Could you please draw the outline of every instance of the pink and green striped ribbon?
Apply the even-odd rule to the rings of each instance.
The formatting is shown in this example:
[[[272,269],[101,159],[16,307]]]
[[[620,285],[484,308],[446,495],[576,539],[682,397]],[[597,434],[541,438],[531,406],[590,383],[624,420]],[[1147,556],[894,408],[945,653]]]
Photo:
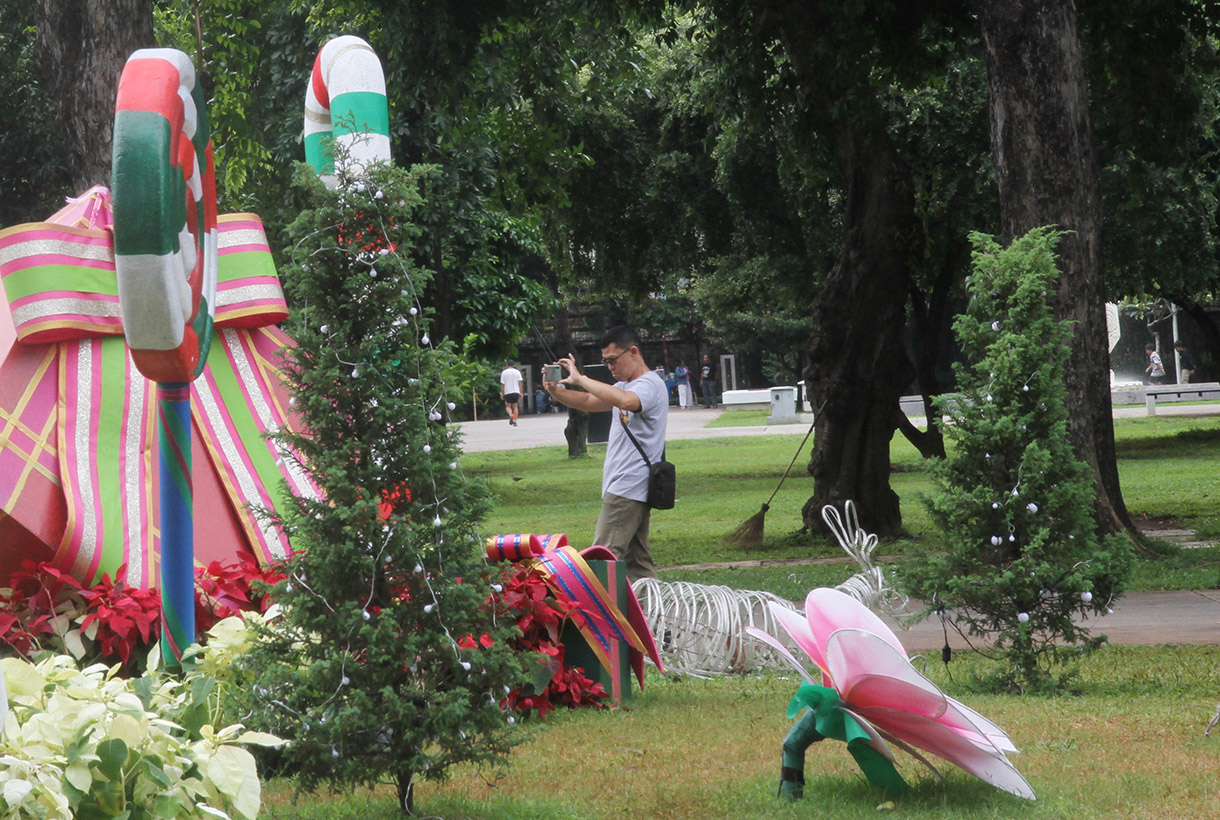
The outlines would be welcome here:
[[[627,601],[617,603],[586,561],[605,561],[609,565],[617,565],[617,557],[605,547],[594,546],[579,552],[570,546],[565,534],[505,534],[485,538],[486,555],[490,561],[510,561],[533,560],[551,584],[573,602],[576,611],[570,616],[600,663],[607,669],[616,669],[612,656],[624,645],[630,654],[631,665],[642,688],[645,656],[649,657],[659,669],[664,669],[653,637],[635,594],[628,584]]]

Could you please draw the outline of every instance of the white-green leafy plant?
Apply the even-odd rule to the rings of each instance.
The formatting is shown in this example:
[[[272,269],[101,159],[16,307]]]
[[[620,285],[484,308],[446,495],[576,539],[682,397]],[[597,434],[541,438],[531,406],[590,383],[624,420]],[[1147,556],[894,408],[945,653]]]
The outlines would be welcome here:
[[[117,677],[117,668],[96,665],[80,670],[71,657],[58,655],[32,663],[12,657],[0,661],[8,694],[8,709],[0,736],[0,817],[46,820],[97,820],[108,818],[172,820],[191,818],[254,820],[260,806],[260,787],[254,758],[242,745],[281,745],[280,739],[235,725],[217,729],[206,723],[191,731],[165,716],[210,712],[196,707],[212,690],[202,675],[180,681],[151,675],[135,680]]]

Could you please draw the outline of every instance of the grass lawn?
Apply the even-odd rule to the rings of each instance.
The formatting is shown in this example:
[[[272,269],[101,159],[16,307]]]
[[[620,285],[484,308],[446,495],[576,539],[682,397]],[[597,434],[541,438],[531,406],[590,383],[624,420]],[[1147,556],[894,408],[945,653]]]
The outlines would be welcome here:
[[[768,408],[759,410],[732,410],[724,412],[706,426],[713,428],[767,426],[771,412]],[[787,425],[803,430],[808,428],[810,422],[804,422],[799,424]]]
[[[801,532],[800,510],[813,489],[805,469],[809,444],[771,504],[762,550],[749,551],[726,544],[723,538],[770,497],[803,436],[777,435],[669,441],[667,456],[677,466],[679,495],[676,508],[652,515],[652,553],[665,580],[688,580],[770,591],[797,599],[814,586],[837,584],[856,570],[849,564],[768,566],[692,570],[675,568],[694,563],[843,557],[836,543]],[[1116,420],[1115,431],[1124,496],[1132,515],[1169,519],[1197,531],[1202,538],[1220,537],[1220,417],[1156,417]],[[587,459],[568,460],[565,446],[466,455],[463,466],[488,480],[497,500],[484,532],[565,532],[576,546],[590,544],[598,511],[604,445],[590,445]],[[879,555],[901,556],[913,543],[933,540],[938,536],[920,499],[934,489],[915,449],[899,436],[892,444],[892,485],[901,498],[905,536],[886,540],[877,549]],[[1220,588],[1220,549],[1169,550],[1165,556],[1139,562],[1132,589]],[[749,410],[731,414],[746,417]]]
[[[1003,794],[945,763],[941,782],[900,752],[900,770],[913,789],[893,799],[867,786],[841,742],[829,741],[813,745],[806,754],[806,797],[790,804],[776,799],[781,741],[791,723],[783,713],[797,682],[779,674],[711,680],[670,680],[654,674],[625,710],[559,712],[520,727],[522,741],[506,767],[460,768],[446,784],[420,783],[416,794],[420,816],[463,820],[600,820],[604,818],[821,818],[1028,818],[1032,820],[1173,820],[1220,817],[1220,737],[1205,738],[1203,730],[1220,694],[1220,647],[1107,647],[1085,660],[1078,696],[1047,698],[971,694],[964,684],[978,660],[960,656],[947,669],[937,661],[927,663],[925,672],[943,688],[1006,729],[1021,752],[1011,758],[1039,796],[1033,803]],[[389,819],[397,816],[392,790],[290,801],[291,784],[280,780],[267,786],[262,817],[272,820],[329,820],[333,818]]]
[[[784,709],[797,685],[795,676],[774,673],[706,681],[649,675],[646,689],[621,710],[560,712],[513,727],[521,741],[506,766],[458,767],[447,782],[418,784],[417,813],[449,820],[539,820],[817,818],[824,820],[855,818],[1074,820],[1220,818],[1220,739],[1202,733],[1220,698],[1220,646],[1106,647],[1083,659],[1077,694],[1058,697],[983,695],[972,691],[973,676],[990,662],[963,652],[946,668],[936,657],[916,661],[943,689],[1004,727],[1023,752],[1012,759],[1039,795],[1034,803],[1005,795],[946,764],[940,781],[903,756],[901,770],[913,789],[893,799],[867,786],[842,743],[816,743],[806,754],[806,798],[791,804],[776,799],[781,743],[790,724]],[[678,467],[680,497],[676,509],[653,515],[652,549],[659,564],[841,556],[838,545],[800,533],[800,509],[812,489],[800,463],[773,502],[763,550],[748,552],[725,545],[722,538],[766,501],[801,437],[766,436],[670,442],[669,457]],[[1116,429],[1124,494],[1132,514],[1170,519],[1209,537],[1220,537],[1220,461],[1220,418],[1161,418],[1119,420]],[[603,446],[593,445],[588,459],[569,460],[563,447],[466,455],[464,469],[487,479],[498,500],[484,532],[566,532],[575,544],[590,543],[598,507]],[[292,799],[292,782],[275,779],[265,787],[263,819],[274,820],[388,820],[399,816],[391,788]],[[661,577],[765,589],[798,599],[814,586],[836,583],[854,570],[845,564],[666,571]],[[906,535],[883,543],[877,552],[899,556],[913,544],[937,538],[918,498],[933,489],[913,448],[895,439],[893,484],[902,501]],[[1220,550],[1166,550],[1163,557],[1141,560],[1134,588],[1220,588]]]

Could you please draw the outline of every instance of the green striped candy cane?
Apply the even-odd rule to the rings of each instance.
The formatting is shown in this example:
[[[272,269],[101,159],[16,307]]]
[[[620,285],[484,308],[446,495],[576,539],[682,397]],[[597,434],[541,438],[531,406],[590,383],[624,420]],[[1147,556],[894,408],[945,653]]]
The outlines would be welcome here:
[[[190,382],[202,371],[211,338],[217,277],[218,239],[215,182],[207,111],[193,65],[185,53],[171,49],[141,49],[130,56],[121,75],[116,104],[112,164],[115,263],[124,333],[139,371],[155,382]]]
[[[369,44],[358,36],[346,35],[328,41],[318,53],[306,92],[304,122],[306,160],[330,188],[335,186],[335,163],[332,145],[341,146],[340,157],[346,157],[346,164],[338,170],[358,176],[370,163],[390,161],[389,121],[384,76],[379,59]]]
[[[194,601],[193,498],[191,447],[190,384],[202,371],[210,344],[217,282],[218,239],[215,184],[207,111],[192,63],[182,51],[149,48],[133,53],[124,67],[117,95],[112,166],[115,265],[125,337],[139,371],[157,384],[159,440],[160,588],[162,599],[161,655],[169,669],[179,668],[182,651],[195,640]]]

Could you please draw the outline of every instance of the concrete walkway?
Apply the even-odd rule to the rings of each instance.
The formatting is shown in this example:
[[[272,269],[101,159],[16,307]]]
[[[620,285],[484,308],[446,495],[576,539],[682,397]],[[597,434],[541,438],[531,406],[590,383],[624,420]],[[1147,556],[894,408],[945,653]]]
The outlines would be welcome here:
[[[1112,643],[1143,645],[1170,644],[1220,645],[1220,590],[1133,592],[1113,604],[1113,613],[1087,622],[1092,634],[1106,634]],[[464,440],[463,449],[468,452],[520,449],[542,446],[567,446],[563,433],[567,418],[566,413],[520,416],[518,427],[510,427],[506,419],[460,423]],[[708,428],[708,424],[726,411],[719,409],[690,408],[684,410],[670,409],[667,440],[782,434],[805,435],[813,421],[812,414],[802,415],[800,423],[772,426]],[[939,619],[933,618],[906,630],[894,626],[909,652],[938,652],[946,641]],[[1157,417],[1192,416],[1220,416],[1220,404],[1157,405]],[[1146,417],[1145,407],[1116,407],[1114,417]],[[955,649],[968,649],[967,641],[950,630],[948,643]],[[927,422],[921,417],[911,419],[920,427]]]
[[[567,413],[520,415],[517,427],[511,427],[506,419],[458,423],[464,438],[463,449],[467,452],[478,452],[520,449],[544,446],[566,446],[564,431],[567,421]],[[813,414],[801,414],[799,423],[767,426],[725,427],[708,428],[709,424],[727,412],[731,418],[733,411],[697,407],[685,409],[670,408],[667,426],[667,440],[675,440],[767,435],[805,435],[814,419]],[[1205,404],[1164,404],[1157,407],[1157,418],[1181,416],[1220,416],[1220,403]],[[1143,405],[1115,408],[1114,418],[1147,418]],[[912,415],[911,420],[918,427],[926,427],[926,417]]]
[[[506,419],[459,423],[464,438],[463,451],[470,452],[521,449],[543,446],[566,446],[564,431],[568,417],[566,413],[520,415],[517,427],[511,427]],[[670,408],[667,425],[667,440],[672,440],[776,434],[804,434],[813,422],[813,414],[803,414],[801,423],[771,426],[710,428],[706,426],[724,413],[724,409],[707,409],[697,407],[685,409]]]
[[[1112,605],[1113,613],[1085,622],[1093,635],[1106,635],[1111,643],[1129,645],[1182,644],[1220,646],[1220,590],[1194,590],[1190,591],[1141,592],[1130,593]],[[893,619],[888,619],[908,652],[939,652],[945,642],[945,632],[938,618],[933,617],[904,631]],[[970,648],[968,642],[949,628],[948,643],[955,650]]]

